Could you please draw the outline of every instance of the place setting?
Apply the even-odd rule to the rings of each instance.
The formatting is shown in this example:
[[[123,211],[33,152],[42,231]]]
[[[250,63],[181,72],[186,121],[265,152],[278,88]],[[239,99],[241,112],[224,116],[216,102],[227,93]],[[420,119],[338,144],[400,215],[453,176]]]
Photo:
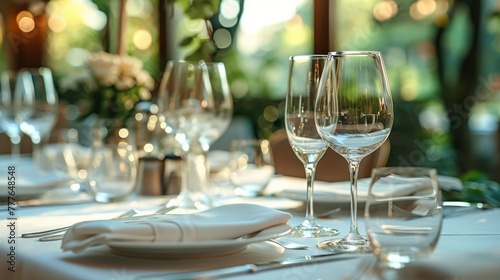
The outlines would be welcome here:
[[[478,1],[415,0],[404,5],[392,0],[352,5],[346,1],[246,1],[46,0],[21,1],[5,0],[0,6],[3,57],[0,72],[0,266],[0,279],[163,279],[332,279],[361,280],[384,279],[496,279],[500,273],[500,207],[498,75],[495,63],[498,51],[491,43],[499,40],[493,27],[498,6]],[[454,35],[457,25],[468,32],[469,41]]]

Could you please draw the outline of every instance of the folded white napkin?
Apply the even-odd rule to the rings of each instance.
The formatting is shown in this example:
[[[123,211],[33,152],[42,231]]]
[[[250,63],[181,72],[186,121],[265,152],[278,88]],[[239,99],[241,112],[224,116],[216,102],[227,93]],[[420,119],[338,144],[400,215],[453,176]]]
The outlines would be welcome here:
[[[258,205],[250,204],[231,204],[217,207],[193,214],[174,216],[161,216],[154,219],[122,220],[102,220],[77,223],[70,228],[65,235],[61,246],[64,251],[70,250],[76,253],[94,245],[117,241],[144,242],[178,242],[232,239],[278,225],[286,224],[292,216],[288,213]]]
[[[301,197],[306,198],[306,179],[286,176],[280,176],[272,179],[266,189],[266,194],[273,194],[284,197],[295,198]],[[314,196],[317,201],[343,202],[350,201],[350,181],[334,182],[315,181],[314,188]],[[462,190],[463,186],[459,178],[438,175],[438,183],[441,189],[448,190]],[[371,179],[369,178],[363,178],[358,180],[358,201],[365,201],[368,195],[368,192]],[[415,186],[410,182],[400,186],[399,192],[414,192],[419,185]],[[388,186],[385,188],[379,188],[379,195],[385,193],[387,194],[395,190],[392,187]]]

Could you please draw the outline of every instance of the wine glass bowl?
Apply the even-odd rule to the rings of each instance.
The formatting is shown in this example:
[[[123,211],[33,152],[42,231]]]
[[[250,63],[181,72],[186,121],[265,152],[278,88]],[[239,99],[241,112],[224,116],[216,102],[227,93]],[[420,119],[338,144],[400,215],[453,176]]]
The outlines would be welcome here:
[[[35,166],[42,167],[44,163],[40,162],[41,146],[43,142],[49,135],[56,122],[58,103],[58,99],[54,84],[51,69],[44,67],[39,68],[29,68],[23,69],[19,72],[20,78],[19,82],[21,88],[16,91],[16,97],[19,101],[19,110],[21,111],[22,119],[20,126],[21,131],[29,136],[33,144],[33,154]]]
[[[205,152],[209,150],[211,144],[217,140],[228,128],[232,118],[233,108],[233,101],[231,96],[228,82],[224,64],[220,62],[209,62],[201,61],[200,67],[206,71],[206,75],[203,75],[209,96],[213,99],[213,103],[215,119],[211,121],[207,129],[202,131],[200,135],[200,142]]]
[[[318,243],[317,248],[336,251],[370,252],[371,248],[367,239],[358,233],[357,216],[357,179],[360,161],[365,157],[380,147],[388,137],[392,129],[393,117],[393,104],[386,72],[381,52],[367,51],[365,52],[329,52],[328,58],[318,91],[315,110],[315,122],[319,133],[328,146],[347,160],[350,174],[351,190],[351,224],[349,234],[342,239],[326,240]]]
[[[307,195],[306,200],[306,216],[304,221],[299,225],[295,226],[289,234],[289,236],[305,237],[316,237],[336,235],[339,231],[335,229],[324,227],[316,223],[313,214],[313,190],[316,168],[319,161],[325,153],[327,149],[327,145],[321,138],[315,126],[314,111],[316,97],[321,75],[325,65],[327,57],[326,55],[301,55],[290,57],[289,73],[285,107],[285,127],[290,145],[295,154],[304,165],[306,180]]]
[[[4,71],[1,75],[0,110],[0,125],[10,139],[11,145],[11,154],[14,158],[20,156],[20,145],[22,134],[20,128],[20,122],[23,120],[19,106],[19,100],[16,96],[16,91],[19,91],[21,86],[17,81],[21,80],[21,76],[16,74],[18,72],[10,71]]]
[[[224,65],[217,62],[206,62],[170,61],[167,65],[160,87],[160,98],[159,105],[165,129],[174,135],[177,147],[166,147],[179,153],[183,160],[181,187],[179,197],[171,203],[184,208],[205,209],[213,206],[207,187],[207,183],[209,171],[206,156],[211,144],[220,137],[227,128],[231,119],[233,106],[226,75]]]

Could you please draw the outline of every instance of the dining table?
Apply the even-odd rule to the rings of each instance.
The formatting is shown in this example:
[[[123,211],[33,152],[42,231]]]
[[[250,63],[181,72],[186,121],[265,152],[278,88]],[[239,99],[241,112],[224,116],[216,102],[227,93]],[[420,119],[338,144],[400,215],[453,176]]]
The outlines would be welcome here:
[[[36,238],[22,238],[22,234],[66,226],[85,221],[111,219],[117,215],[131,209],[137,209],[145,214],[151,213],[169,202],[176,195],[158,195],[150,196],[134,194],[124,201],[108,203],[98,203],[83,194],[67,188],[44,191],[41,195],[16,201],[3,200],[0,205],[1,234],[0,245],[0,279],[183,279],[181,273],[210,271],[216,269],[237,267],[244,265],[286,260],[294,261],[298,258],[306,260],[292,264],[285,262],[272,266],[272,269],[248,270],[226,275],[226,279],[377,279],[376,258],[372,253],[356,254],[349,253],[317,258],[311,257],[332,253],[316,248],[317,242],[337,236],[310,238],[288,236],[284,234],[275,237],[281,240],[305,244],[310,248],[299,250],[286,249],[266,239],[258,239],[243,246],[240,250],[217,253],[225,248],[214,247],[213,252],[205,250],[200,255],[192,243],[182,251],[148,256],[148,249],[139,248],[127,254],[114,250],[110,246],[102,245],[93,246],[79,253],[61,250],[61,240],[43,242]],[[469,209],[444,216],[440,237],[433,253],[426,259],[413,262],[403,269],[400,279],[500,279],[500,209],[494,208],[489,210]],[[214,201],[221,205],[234,203],[243,204],[258,204],[292,214],[288,224],[294,226],[304,221],[304,199],[282,196],[268,192],[261,196],[249,197],[221,196]],[[325,213],[333,209],[329,215],[319,215],[315,220],[322,225],[338,229],[340,238],[348,233],[350,225],[350,205],[345,201],[339,202],[322,199],[318,196],[318,201],[315,205],[316,214]],[[360,234],[366,235],[363,214],[363,204],[361,200],[357,220]],[[183,209],[176,209],[164,215],[182,215],[189,214]],[[194,274],[185,279],[209,279],[200,274]],[[273,186],[281,185],[276,181]],[[219,275],[213,279],[223,278]]]

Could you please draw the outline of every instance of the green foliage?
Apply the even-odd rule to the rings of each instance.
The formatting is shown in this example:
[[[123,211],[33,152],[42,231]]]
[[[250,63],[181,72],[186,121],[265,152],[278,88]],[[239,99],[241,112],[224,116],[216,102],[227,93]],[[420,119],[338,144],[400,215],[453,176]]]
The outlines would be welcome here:
[[[218,12],[220,4],[220,0],[193,0],[189,6],[185,9],[185,13],[192,19],[208,19]]]
[[[210,28],[208,20],[219,12],[220,0],[172,0],[180,6],[188,17],[193,20],[204,20],[208,30]],[[205,60],[210,61],[217,49],[212,39],[212,32],[208,31],[210,37],[208,39],[202,38],[198,34],[194,34],[181,40],[180,47],[188,47],[194,45],[194,51],[189,54],[184,58],[187,60],[191,60],[195,61],[200,60]]]
[[[493,206],[500,207],[500,185],[496,182],[489,180],[488,176],[482,172],[476,171],[471,171],[464,174],[461,178],[465,188],[461,191],[443,191],[443,196],[445,200],[451,200],[462,201],[487,203]]]

